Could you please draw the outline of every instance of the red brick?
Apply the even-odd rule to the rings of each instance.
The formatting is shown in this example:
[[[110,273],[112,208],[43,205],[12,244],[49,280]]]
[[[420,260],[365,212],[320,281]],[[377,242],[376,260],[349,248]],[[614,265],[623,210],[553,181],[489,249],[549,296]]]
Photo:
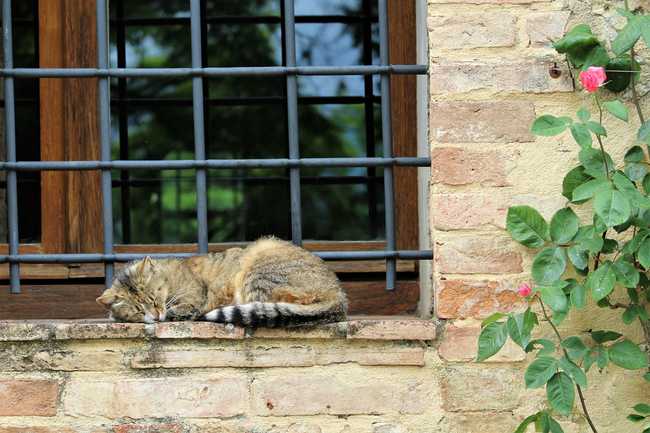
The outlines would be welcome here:
[[[453,274],[510,274],[523,272],[521,253],[514,250],[513,241],[505,238],[483,236],[485,237],[457,237],[452,239],[436,241],[434,256],[437,269],[440,273]]]
[[[439,147],[432,150],[432,182],[450,185],[466,185],[475,183],[490,186],[508,186],[505,160],[508,158],[503,152],[495,151],[475,151],[451,147]]]
[[[468,280],[442,279],[437,283],[437,316],[441,318],[484,318],[495,312],[509,312],[525,308],[526,302],[516,292],[516,285],[508,282],[487,281],[483,280],[477,281]]]
[[[470,229],[491,227],[502,228],[505,223],[505,219],[507,211],[507,207],[495,194],[482,193],[478,194],[437,194],[433,196],[432,213],[432,221],[435,228],[441,230],[451,230]]]
[[[56,381],[41,379],[17,379],[15,380],[0,380],[0,416],[56,416],[59,389],[59,385]]]
[[[431,136],[433,140],[444,143],[454,143],[471,142],[484,143],[507,142],[533,142],[534,138],[530,131],[530,127],[535,117],[534,105],[528,101],[483,101],[479,102],[455,101],[433,102],[430,107],[430,118]]]

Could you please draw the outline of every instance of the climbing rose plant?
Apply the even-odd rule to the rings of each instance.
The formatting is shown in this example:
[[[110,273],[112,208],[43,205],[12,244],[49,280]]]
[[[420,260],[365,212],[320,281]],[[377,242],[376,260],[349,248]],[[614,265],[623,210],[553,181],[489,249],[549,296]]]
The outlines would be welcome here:
[[[578,165],[567,173],[562,184],[562,195],[570,201],[566,208],[559,209],[548,223],[537,210],[528,206],[509,207],[506,228],[514,240],[536,251],[531,270],[533,284],[521,285],[517,292],[528,301],[528,308],[523,313],[495,314],[483,321],[478,343],[478,361],[486,360],[499,352],[509,338],[526,352],[536,354],[523,375],[528,389],[546,388],[547,408],[525,418],[514,433],[524,433],[531,424],[539,432],[561,433],[563,429],[556,419],[557,415],[569,415],[576,410],[576,393],[580,411],[593,433],[598,433],[583,393],[588,386],[587,372],[595,366],[601,373],[611,364],[630,370],[637,370],[649,382],[648,355],[650,348],[650,325],[648,307],[650,299],[650,164],[647,153],[650,146],[650,124],[642,111],[635,84],[639,77],[640,66],[635,57],[635,45],[644,43],[650,49],[650,16],[631,12],[627,9],[619,11],[628,21],[611,43],[610,53],[586,24],[576,26],[553,45],[557,52],[566,56],[570,70],[580,70],[578,77],[583,89],[588,93],[589,104],[579,109],[575,117],[558,117],[547,114],[536,119],[532,126],[532,134],[546,137],[569,133],[579,146]],[[603,308],[620,310],[622,323],[640,322],[645,337],[643,342],[633,341],[619,332],[598,329],[597,319],[587,335],[562,336],[557,327],[573,310],[580,310],[590,301]],[[627,90],[641,124],[636,134],[634,145],[627,150],[622,161],[615,162],[605,149],[606,145],[616,146],[620,143],[608,141],[603,115],[607,112],[619,122],[628,122],[630,114],[626,105],[610,95]],[[644,433],[650,433],[650,405],[641,401],[626,418],[639,424]],[[532,339],[532,332],[542,322],[552,327],[554,339]],[[576,205],[590,206],[591,213],[587,223],[582,222],[573,210]],[[603,96],[603,87],[613,93]]]

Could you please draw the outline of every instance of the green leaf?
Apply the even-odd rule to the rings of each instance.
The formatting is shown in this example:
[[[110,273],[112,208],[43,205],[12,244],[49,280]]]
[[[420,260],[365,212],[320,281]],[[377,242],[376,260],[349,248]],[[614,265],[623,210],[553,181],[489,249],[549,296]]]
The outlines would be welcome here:
[[[593,179],[585,182],[576,187],[573,191],[571,200],[575,203],[579,204],[584,202],[592,198],[599,189],[605,188],[609,189],[609,180],[602,178],[598,179]]]
[[[549,286],[542,286],[538,287],[539,293],[540,291],[542,301],[546,304],[555,312],[560,312],[567,311],[568,305],[568,301],[561,284],[554,284]],[[568,284],[563,283],[565,287]]]
[[[591,148],[592,149],[583,148],[579,153],[579,160],[585,169],[585,173],[590,176],[596,178],[606,178],[607,174],[605,170],[605,166],[602,153],[601,151]],[[607,161],[607,165],[610,171],[614,169],[614,163],[610,156],[607,153],[605,159]]]
[[[635,287],[639,284],[640,275],[638,271],[634,266],[634,265],[622,259],[620,259],[613,263],[614,269],[616,276],[618,282],[625,287]]]
[[[638,316],[638,311],[636,307],[637,306],[631,306],[626,308],[622,315],[622,321],[627,325],[631,324]]]
[[[590,111],[585,107],[581,107],[577,112],[576,114],[579,120],[583,122],[585,122],[589,120],[591,115]]]
[[[549,228],[547,223],[538,211],[529,206],[511,206],[508,210],[506,221],[506,227],[512,238],[525,246],[532,248],[538,248],[544,245],[545,241],[549,240]]]
[[[603,220],[608,227],[612,227],[626,222],[630,216],[632,211],[630,201],[624,194],[616,190],[600,189],[595,193],[594,204],[594,210]]]
[[[522,421],[514,432],[515,433],[525,433],[527,429],[530,424],[535,422],[537,418],[539,413],[535,413],[537,414],[531,415],[529,416]]]
[[[548,356],[542,356],[535,359],[527,368],[524,376],[526,387],[530,389],[535,388],[539,388],[545,385],[550,378],[556,373],[558,364],[556,359]]]
[[[574,384],[570,377],[565,372],[558,372],[548,382],[546,388],[547,394],[547,398],[553,409],[563,415],[569,415],[571,412],[574,404],[575,396]]]
[[[577,245],[573,245],[567,249],[567,253],[570,261],[576,269],[580,270],[584,270],[588,268],[588,263],[589,258],[588,251],[584,249]]]
[[[581,284],[577,283],[573,285],[570,293],[570,300],[572,305],[577,309],[582,309],[586,304],[586,288]]]
[[[643,179],[648,172],[648,167],[643,163],[635,163],[626,163],[625,168],[625,174],[633,181],[638,181]]]
[[[541,357],[551,355],[555,352],[555,344],[551,341],[547,339],[536,339],[531,341],[526,347],[524,352],[529,353],[537,349],[541,346],[541,348],[538,353],[536,357]]]
[[[643,188],[646,194],[650,194],[650,174],[648,175],[646,175],[643,180],[642,183]]]
[[[554,116],[550,115],[542,115],[535,120],[531,128],[531,132],[535,135],[542,136],[554,136],[559,134],[565,131],[567,127],[567,123],[563,120]]]
[[[616,275],[611,262],[607,261],[599,266],[598,269],[590,273],[586,281],[586,285],[591,291],[592,297],[595,301],[599,301],[609,295],[613,291],[616,281]]]
[[[580,202],[574,200],[573,194],[575,189],[579,186],[588,181],[592,178],[586,174],[583,166],[577,166],[568,172],[565,176],[563,180],[562,187],[562,195],[568,199],[578,203]]]
[[[512,340],[523,349],[525,349],[529,343],[532,329],[537,320],[535,315],[527,309],[527,312],[514,315],[508,318],[507,325],[508,332]],[[526,315],[534,317],[534,321],[527,319]]]
[[[502,319],[503,318],[507,317],[507,314],[496,312],[491,315],[482,321],[481,325],[481,329],[488,325],[492,323],[496,322]]]
[[[639,192],[634,183],[629,179],[625,175],[619,171],[616,171],[613,176],[613,180],[614,184],[619,191],[624,194],[626,198],[630,201],[631,205],[643,208],[650,208],[650,200]]]
[[[598,345],[590,350],[584,358],[583,366],[585,371],[589,371],[593,363],[596,362],[600,370],[604,369],[608,365],[609,359],[606,349],[602,345]]]
[[[634,18],[630,18],[624,28],[620,30],[617,36],[612,43],[612,49],[618,56],[630,50],[636,43],[641,36],[641,29],[644,21],[637,16],[632,17]]]
[[[642,36],[644,40],[647,47],[650,47],[650,18],[646,15],[642,17],[645,21],[645,23],[642,23],[641,30]]]
[[[550,433],[564,433],[564,431],[558,422],[553,418],[549,415],[549,421]]]
[[[628,420],[632,422],[638,422],[643,421],[646,417],[641,415],[635,414],[629,414],[627,417]]]
[[[609,359],[616,365],[626,369],[633,370],[638,369],[647,368],[648,364],[647,355],[634,343],[628,340],[623,340],[611,346],[608,350]]]
[[[643,267],[645,269],[650,269],[650,238],[646,238],[641,244],[638,251],[637,258],[639,262]]]
[[[582,226],[579,230],[574,240],[577,242],[578,247],[584,250],[588,250],[590,253],[595,254],[599,252],[602,249],[604,242],[601,236],[597,234],[593,226]]]
[[[568,354],[570,359],[575,362],[579,362],[585,356],[589,350],[584,344],[580,338],[576,336],[571,336],[566,338],[562,341],[561,346],[566,350]]]
[[[635,70],[639,70],[639,64],[633,61],[629,55],[625,55],[620,57],[613,59],[606,65],[607,75],[607,81],[604,86],[610,91],[615,92],[622,92],[628,87],[632,79],[632,74],[628,71]]]
[[[588,387],[587,386],[587,378],[583,370],[570,360],[566,357],[562,357],[559,361],[559,365],[561,369],[565,371],[574,381],[577,384],[584,388]]]
[[[478,345],[478,354],[477,361],[480,362],[485,360],[496,354],[503,346],[507,339],[507,331],[505,323],[491,323],[483,328],[479,336]]]
[[[639,162],[643,161],[644,157],[644,153],[642,148],[639,146],[635,145],[630,148],[626,153],[624,157],[624,161],[627,162]]]
[[[613,331],[608,331],[598,330],[596,331],[591,331],[591,336],[594,341],[601,344],[606,342],[618,340],[623,335]]]
[[[617,118],[626,122],[628,121],[629,117],[629,112],[627,108],[621,101],[617,100],[613,100],[611,101],[607,101],[602,104],[608,112]]]
[[[581,147],[585,147],[589,148],[593,145],[593,140],[590,131],[583,124],[575,123],[570,126],[570,131],[572,135],[575,140]]]
[[[567,243],[572,240],[577,233],[579,228],[579,220],[574,211],[570,208],[564,208],[557,211],[551,220],[550,227],[550,237],[555,243],[562,244]]]
[[[536,283],[542,285],[547,285],[556,282],[562,275],[566,268],[566,259],[563,250],[559,247],[550,247],[543,250],[536,255],[533,261],[532,268],[532,276]]]
[[[593,34],[589,26],[585,24],[581,24],[571,29],[565,36],[553,44],[553,47],[560,53],[566,53],[570,51],[574,51],[586,49],[598,44],[598,39]]]
[[[632,408],[637,412],[643,414],[650,414],[650,404],[640,403],[636,405]]]
[[[587,121],[589,122],[585,122],[585,126],[595,134],[599,136],[607,136],[607,132],[603,125],[597,122],[591,121]]]
[[[609,56],[607,52],[602,45],[599,44],[593,47],[589,50],[583,55],[577,53],[573,53],[571,57],[573,58],[574,62],[578,63],[582,63],[581,69],[584,70],[591,66],[606,66],[610,60]]]
[[[650,121],[646,121],[646,122],[642,124],[638,131],[637,138],[640,142],[647,143],[650,139]]]

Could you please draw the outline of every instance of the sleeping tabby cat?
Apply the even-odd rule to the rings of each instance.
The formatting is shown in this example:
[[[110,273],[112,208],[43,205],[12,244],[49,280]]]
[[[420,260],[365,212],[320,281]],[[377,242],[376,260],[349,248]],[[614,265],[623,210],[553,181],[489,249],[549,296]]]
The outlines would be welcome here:
[[[336,276],[318,257],[288,242],[272,238],[263,238],[244,248],[232,248],[223,252],[183,259],[157,259],[147,258],[130,264],[115,279],[112,285],[96,300],[110,310],[110,317],[119,321],[152,323],[158,321],[183,320],[204,320],[248,326],[289,326],[307,323],[340,321],[346,317],[347,301]]]

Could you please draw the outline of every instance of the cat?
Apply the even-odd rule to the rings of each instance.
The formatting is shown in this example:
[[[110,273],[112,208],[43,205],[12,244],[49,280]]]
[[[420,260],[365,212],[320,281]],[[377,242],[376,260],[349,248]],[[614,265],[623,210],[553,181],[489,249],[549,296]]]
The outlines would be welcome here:
[[[258,239],[245,248],[230,248],[223,252],[181,259],[153,259],[149,257],[129,264],[115,278],[110,288],[105,290],[96,301],[110,311],[110,317],[115,321],[152,323],[161,321],[202,320],[245,326],[294,326],[303,324],[331,322],[346,320],[347,299],[336,276],[321,259],[305,250],[290,243],[273,237]]]

